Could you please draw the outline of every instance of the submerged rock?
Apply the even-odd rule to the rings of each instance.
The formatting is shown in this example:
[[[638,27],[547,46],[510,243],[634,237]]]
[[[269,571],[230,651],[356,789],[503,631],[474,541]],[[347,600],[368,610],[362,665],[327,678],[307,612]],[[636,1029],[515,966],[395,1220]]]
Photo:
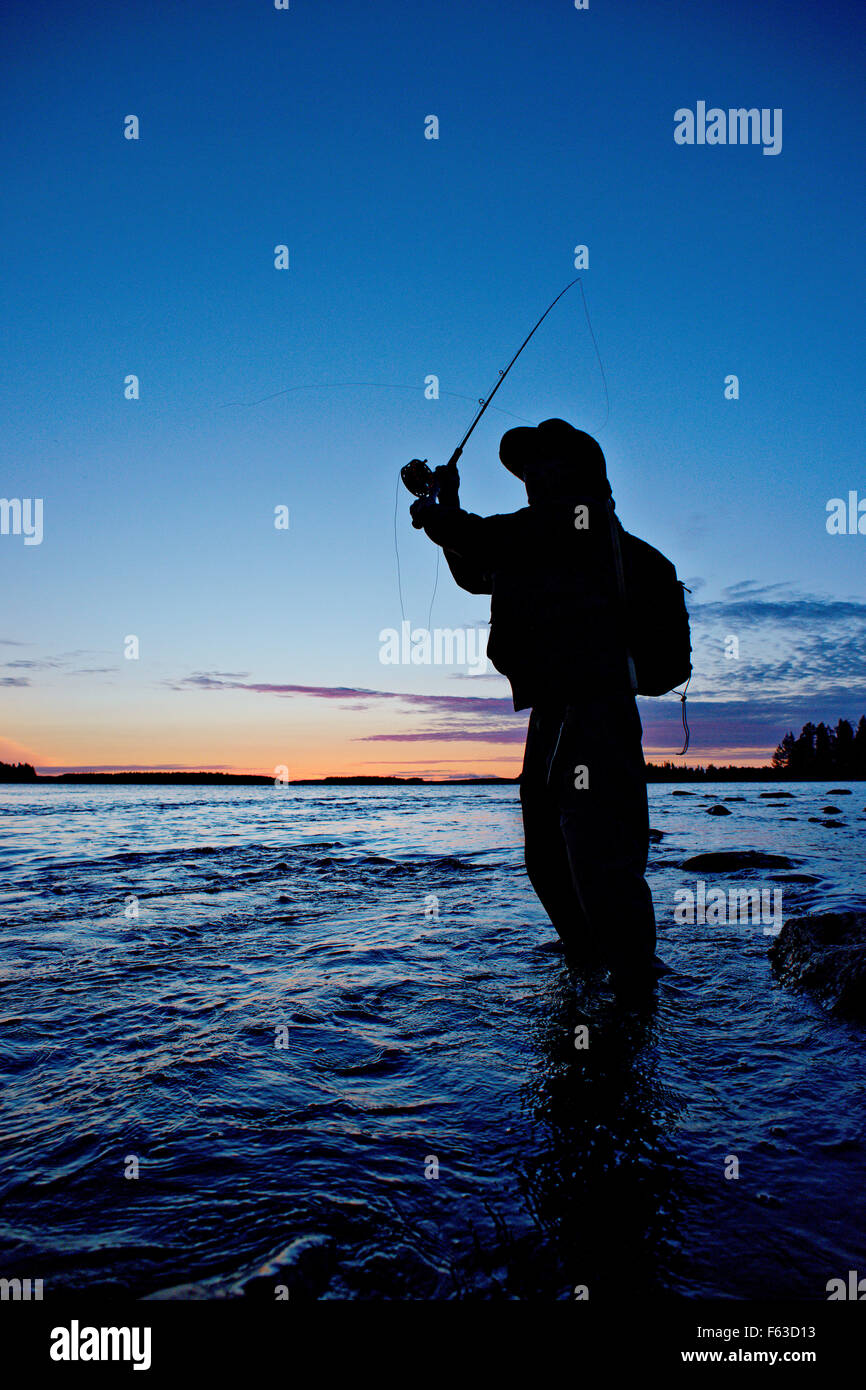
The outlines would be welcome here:
[[[742,869],[767,868],[794,869],[795,863],[786,857],[760,851],[745,850],[741,851],[723,851],[703,853],[684,861],[682,868],[700,870],[706,872],[730,872]]]
[[[561,939],[557,939],[543,942],[536,945],[532,948],[534,952],[540,954],[561,955],[565,953],[565,946]]]
[[[759,796],[762,799],[794,799],[792,793],[783,791],[776,791],[772,792],[768,792],[760,793]]]
[[[806,916],[787,920],[770,948],[769,956],[775,971],[783,982],[810,991],[833,1013],[866,1021],[866,911],[853,911]]]

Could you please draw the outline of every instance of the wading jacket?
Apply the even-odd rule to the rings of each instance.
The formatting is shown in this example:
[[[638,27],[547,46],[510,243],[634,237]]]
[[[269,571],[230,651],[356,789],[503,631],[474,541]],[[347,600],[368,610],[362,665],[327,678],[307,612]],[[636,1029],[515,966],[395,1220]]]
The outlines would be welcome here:
[[[510,680],[515,709],[579,703],[586,699],[627,693],[631,690],[610,523],[604,496],[583,495],[564,500],[536,502],[514,513],[482,517],[452,506],[432,505],[421,512],[420,522],[427,535],[442,548],[456,583],[472,594],[491,594],[491,618],[487,654],[494,667]]]

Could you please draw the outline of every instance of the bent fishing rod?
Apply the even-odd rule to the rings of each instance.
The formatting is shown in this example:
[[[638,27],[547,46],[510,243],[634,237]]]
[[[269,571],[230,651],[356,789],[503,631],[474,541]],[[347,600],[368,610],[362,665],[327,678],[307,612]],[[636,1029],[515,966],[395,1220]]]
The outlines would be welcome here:
[[[466,444],[512,367],[537,330],[551,311],[568,290],[582,278],[577,276],[557,295],[538,320],[524,340],[504,370],[500,371],[497,381],[487,397],[481,400],[480,407],[463,437],[448,462],[434,471],[429,468],[427,460],[414,459],[401,468],[401,479],[409,491],[417,497],[429,497],[436,502],[441,487],[447,479],[443,476],[447,470],[454,470]]]

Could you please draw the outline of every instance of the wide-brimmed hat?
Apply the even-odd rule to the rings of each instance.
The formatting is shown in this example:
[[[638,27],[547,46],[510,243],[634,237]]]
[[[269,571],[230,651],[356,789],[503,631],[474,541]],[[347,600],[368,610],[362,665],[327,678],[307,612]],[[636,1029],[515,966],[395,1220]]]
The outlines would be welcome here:
[[[607,479],[605,458],[601,447],[593,437],[561,419],[553,418],[534,427],[522,426],[511,429],[504,434],[500,443],[499,456],[505,467],[523,481],[527,467],[537,460],[556,459],[572,464],[577,478],[586,482],[599,482]]]

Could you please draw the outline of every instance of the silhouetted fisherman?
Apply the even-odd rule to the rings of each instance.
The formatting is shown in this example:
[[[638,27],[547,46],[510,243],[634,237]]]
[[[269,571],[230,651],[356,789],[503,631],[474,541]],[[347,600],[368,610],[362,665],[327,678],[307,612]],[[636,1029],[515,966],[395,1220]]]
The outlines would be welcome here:
[[[457,467],[437,469],[438,501],[420,497],[410,508],[414,524],[442,547],[455,581],[469,593],[492,594],[488,658],[511,683],[515,710],[531,709],[521,784],[527,874],[564,945],[568,959],[578,966],[607,966],[618,989],[649,982],[656,975],[654,910],[646,878],[649,831],[642,729],[634,695],[612,535],[611,494],[603,452],[593,437],[556,418],[537,426],[511,429],[501,438],[500,459],[525,484],[529,506],[510,514],[481,517],[459,508]]]

